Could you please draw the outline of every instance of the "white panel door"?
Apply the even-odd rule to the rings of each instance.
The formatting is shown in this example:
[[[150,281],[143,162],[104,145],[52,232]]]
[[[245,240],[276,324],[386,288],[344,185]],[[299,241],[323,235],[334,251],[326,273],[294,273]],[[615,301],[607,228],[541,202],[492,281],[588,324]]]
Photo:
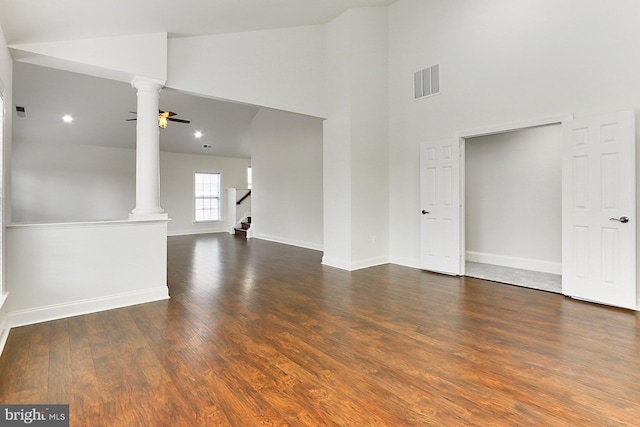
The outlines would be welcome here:
[[[633,112],[629,111],[605,116],[567,121],[563,123],[562,186],[562,231],[563,235],[562,262],[562,291],[565,295],[605,304],[632,309],[636,309],[636,257],[635,172],[635,122]]]
[[[459,142],[454,139],[442,140],[422,143],[420,147],[421,212],[419,212],[421,219],[421,269],[456,275],[461,275],[460,182],[460,169]]]

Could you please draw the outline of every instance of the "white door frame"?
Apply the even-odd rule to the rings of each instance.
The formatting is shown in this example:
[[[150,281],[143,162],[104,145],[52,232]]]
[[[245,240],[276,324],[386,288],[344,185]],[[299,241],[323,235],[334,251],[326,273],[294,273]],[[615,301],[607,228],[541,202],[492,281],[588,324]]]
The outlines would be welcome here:
[[[461,275],[466,275],[466,227],[465,206],[466,202],[465,191],[466,155],[465,149],[466,145],[466,139],[509,132],[518,131],[541,126],[560,124],[566,120],[573,120],[574,114],[565,114],[522,121],[496,125],[456,132],[455,137],[459,140],[460,152],[460,226],[461,252],[460,256],[461,268]]]

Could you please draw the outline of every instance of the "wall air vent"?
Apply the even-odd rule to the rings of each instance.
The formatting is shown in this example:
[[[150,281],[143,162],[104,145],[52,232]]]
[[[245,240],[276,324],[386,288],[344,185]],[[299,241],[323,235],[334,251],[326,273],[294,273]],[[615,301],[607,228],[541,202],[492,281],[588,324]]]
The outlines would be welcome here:
[[[21,118],[25,118],[26,116],[26,107],[22,106],[15,106],[16,110],[17,116]]]
[[[439,65],[437,64],[414,73],[414,99],[418,99],[440,93],[439,72]]]

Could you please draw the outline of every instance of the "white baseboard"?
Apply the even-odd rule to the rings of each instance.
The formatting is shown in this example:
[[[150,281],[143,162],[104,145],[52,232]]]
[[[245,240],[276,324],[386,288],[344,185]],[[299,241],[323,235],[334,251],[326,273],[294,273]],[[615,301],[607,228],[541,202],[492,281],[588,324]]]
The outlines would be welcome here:
[[[466,261],[482,263],[514,268],[529,270],[554,274],[562,274],[562,264],[554,262],[539,260],[506,256],[476,252],[472,251],[466,251]]]
[[[332,267],[337,268],[348,271],[352,271],[386,264],[390,263],[388,257],[384,256],[380,257],[376,257],[349,262],[344,260],[323,256],[322,260],[322,264]]]
[[[279,243],[320,251],[324,250],[323,249],[323,245],[319,244],[291,239],[274,236],[259,233],[255,233],[250,235],[249,237]],[[251,231],[251,228],[248,229]]]
[[[375,257],[364,259],[357,260],[351,263],[351,270],[357,270],[376,266],[381,265],[388,264],[390,259],[386,256],[381,256],[379,257]]]
[[[54,305],[39,307],[31,309],[9,312],[9,326],[16,327],[81,315],[130,306],[145,303],[168,299],[170,298],[167,285],[163,285],[155,288],[140,291],[124,293]]]
[[[8,318],[8,306],[7,302],[8,298],[8,293],[4,293],[6,294],[0,295],[0,354],[1,356],[8,338],[10,330]]]
[[[322,257],[322,261],[321,264],[324,265],[344,270],[351,271],[351,266],[349,262],[337,258],[333,258],[325,256]]]
[[[8,326],[8,322],[6,319],[3,326],[0,326],[0,332],[1,330],[0,339],[0,356],[1,356],[8,338],[9,334],[11,328]]]
[[[419,269],[420,269],[420,260],[418,259],[403,257],[397,257],[391,256],[389,262],[393,264],[414,268]]]
[[[220,233],[223,232],[230,233],[229,227],[228,225],[222,224],[223,225],[211,227],[195,229],[175,230],[168,230],[167,235],[171,236],[194,235],[201,234]]]

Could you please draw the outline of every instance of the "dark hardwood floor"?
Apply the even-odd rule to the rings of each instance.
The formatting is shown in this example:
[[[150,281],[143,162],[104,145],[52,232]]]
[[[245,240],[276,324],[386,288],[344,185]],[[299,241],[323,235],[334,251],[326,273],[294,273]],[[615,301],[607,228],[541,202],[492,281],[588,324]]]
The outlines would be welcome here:
[[[555,294],[467,278],[448,277],[390,264],[349,273],[320,265],[322,253],[259,240],[246,241],[222,234],[169,238],[169,300],[12,329],[0,365],[0,403],[69,403],[72,426],[249,426],[260,425],[321,426],[621,426],[640,425],[640,316],[635,313],[577,301]]]

